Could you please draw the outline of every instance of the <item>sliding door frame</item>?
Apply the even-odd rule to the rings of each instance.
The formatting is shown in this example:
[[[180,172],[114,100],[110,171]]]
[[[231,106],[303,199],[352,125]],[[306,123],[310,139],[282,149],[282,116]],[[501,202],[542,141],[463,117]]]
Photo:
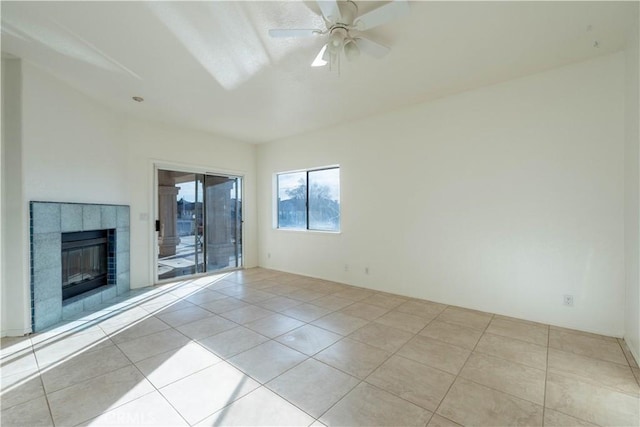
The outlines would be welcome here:
[[[245,238],[244,215],[246,210],[245,199],[245,172],[222,169],[214,167],[204,167],[201,165],[194,165],[182,163],[177,163],[157,160],[153,160],[152,182],[153,187],[152,192],[152,208],[153,216],[149,222],[151,234],[150,243],[150,251],[151,255],[150,270],[151,277],[154,285],[172,282],[183,279],[187,279],[201,277],[217,273],[221,271],[226,272],[244,269],[245,257]],[[234,178],[241,178],[241,184],[239,193],[243,204],[240,218],[241,224],[241,238],[242,243],[240,251],[235,250],[241,257],[239,267],[234,267],[214,272],[209,272],[196,273],[192,275],[159,280],[158,275],[158,234],[155,227],[156,221],[159,220],[159,205],[158,188],[159,183],[158,174],[158,170],[167,170],[179,172]]]

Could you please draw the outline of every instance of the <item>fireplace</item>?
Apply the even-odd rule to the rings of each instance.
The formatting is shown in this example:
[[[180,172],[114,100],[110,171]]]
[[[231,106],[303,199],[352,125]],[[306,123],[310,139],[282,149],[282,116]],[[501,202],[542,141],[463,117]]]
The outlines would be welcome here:
[[[39,332],[65,319],[70,318],[128,292],[130,288],[129,279],[130,215],[129,206],[31,201],[30,206],[30,231],[31,309],[32,331]]]
[[[94,230],[81,232],[62,233],[61,239],[62,245],[61,259],[62,263],[62,298],[65,300],[108,284],[107,278],[108,248],[108,239],[107,230]]]

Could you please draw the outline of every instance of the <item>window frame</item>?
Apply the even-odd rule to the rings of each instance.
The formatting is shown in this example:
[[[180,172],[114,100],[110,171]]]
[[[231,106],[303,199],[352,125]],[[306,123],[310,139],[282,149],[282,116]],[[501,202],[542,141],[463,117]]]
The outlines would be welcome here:
[[[331,165],[326,166],[277,172],[273,173],[273,193],[276,197],[273,197],[273,228],[280,231],[291,232],[316,233],[337,234],[341,234],[342,230],[342,206],[341,197],[342,193],[341,188],[341,169],[340,165]],[[309,174],[318,171],[331,170],[337,169],[339,178],[338,187],[340,196],[338,200],[338,206],[339,218],[337,230],[326,230],[309,228]],[[279,175],[295,174],[296,173],[305,173],[305,228],[292,228],[280,227],[279,208]]]

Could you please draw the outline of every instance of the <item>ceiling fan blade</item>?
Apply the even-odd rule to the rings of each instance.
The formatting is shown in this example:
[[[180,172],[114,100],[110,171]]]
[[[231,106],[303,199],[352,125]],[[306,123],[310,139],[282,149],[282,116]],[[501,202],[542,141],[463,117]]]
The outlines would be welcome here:
[[[389,47],[382,45],[369,39],[360,37],[356,39],[356,42],[360,50],[360,51],[377,58],[382,58],[390,51]]]
[[[331,23],[335,23],[341,19],[341,13],[336,0],[317,0],[317,3],[325,19]]]
[[[326,43],[321,49],[311,65],[313,67],[319,67],[327,65],[329,61],[329,53],[327,49],[328,45]]]
[[[316,29],[269,29],[269,35],[274,38],[290,38],[311,37],[316,35],[321,34],[321,31]]]
[[[394,1],[362,15],[355,20],[354,25],[358,30],[363,31],[384,24],[409,12],[409,5],[407,0],[394,0]]]

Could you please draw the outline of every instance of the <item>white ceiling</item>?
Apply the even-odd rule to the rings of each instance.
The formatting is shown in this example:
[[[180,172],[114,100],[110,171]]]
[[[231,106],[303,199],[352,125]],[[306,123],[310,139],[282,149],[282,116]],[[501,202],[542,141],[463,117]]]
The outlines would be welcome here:
[[[266,32],[271,28],[325,28],[315,1],[294,2],[16,2],[2,1],[2,50],[37,65],[90,96],[115,109],[138,117],[209,131],[243,141],[264,142],[309,131],[450,94],[621,50],[636,4],[626,2],[410,2],[411,14],[370,31],[370,38],[393,48],[383,60],[361,56],[357,62],[342,62],[340,72],[308,67],[324,43],[321,38],[299,39],[271,39]],[[360,14],[380,6],[383,2],[358,2]],[[143,104],[131,101],[134,94],[145,97]]]

